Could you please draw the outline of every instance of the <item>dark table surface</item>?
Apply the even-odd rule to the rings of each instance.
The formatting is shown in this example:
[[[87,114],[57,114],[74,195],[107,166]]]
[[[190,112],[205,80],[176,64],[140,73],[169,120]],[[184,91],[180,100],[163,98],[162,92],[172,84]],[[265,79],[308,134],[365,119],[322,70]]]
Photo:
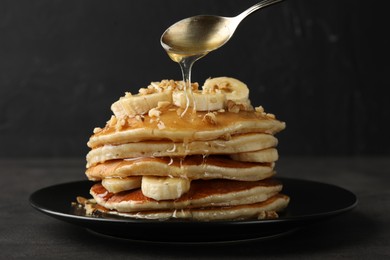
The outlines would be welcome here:
[[[356,158],[337,158],[281,157],[277,164],[278,176],[311,180],[329,183],[348,189],[357,195],[359,201],[358,206],[351,211],[319,223],[313,224],[285,236],[270,240],[223,245],[167,245],[138,243],[105,238],[91,234],[81,227],[60,221],[35,210],[29,203],[29,195],[38,189],[56,184],[80,180],[84,180],[84,159],[0,159],[0,166],[2,179],[0,183],[1,193],[0,202],[0,259],[24,258],[51,259],[107,259],[214,259],[218,258],[229,259],[253,258],[272,259],[330,259],[339,258],[362,259],[390,259],[390,192],[389,188],[390,166],[390,158]]]

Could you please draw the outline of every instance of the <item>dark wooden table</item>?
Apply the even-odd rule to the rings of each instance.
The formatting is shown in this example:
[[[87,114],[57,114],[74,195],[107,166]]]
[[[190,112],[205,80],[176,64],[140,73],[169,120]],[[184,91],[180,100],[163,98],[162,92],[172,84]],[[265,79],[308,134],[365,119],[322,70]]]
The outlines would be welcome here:
[[[28,200],[31,193],[40,188],[60,183],[86,179],[84,175],[84,159],[0,159],[1,174],[0,219],[0,259],[28,258],[47,259],[125,259],[214,259],[218,258],[229,259],[251,258],[262,259],[332,259],[336,258],[363,259],[390,259],[390,192],[389,188],[390,166],[390,158],[316,158],[306,157],[286,158],[282,156],[277,164],[278,176],[306,179],[329,183],[346,188],[356,194],[359,200],[358,206],[351,211],[331,219],[304,228],[286,236],[271,240],[237,244],[190,246],[143,244],[104,238],[92,234],[80,227],[57,220],[41,213],[31,207]]]

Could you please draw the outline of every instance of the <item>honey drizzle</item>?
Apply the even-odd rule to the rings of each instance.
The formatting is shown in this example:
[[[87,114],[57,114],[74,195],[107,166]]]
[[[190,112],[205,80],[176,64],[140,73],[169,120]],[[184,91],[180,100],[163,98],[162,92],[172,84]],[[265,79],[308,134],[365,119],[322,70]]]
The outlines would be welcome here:
[[[166,50],[168,54],[171,59],[179,64],[181,69],[184,85],[184,91],[186,99],[186,106],[184,110],[180,115],[182,118],[186,116],[190,108],[192,108],[192,110],[189,117],[190,121],[193,121],[193,118],[196,114],[196,103],[194,99],[191,81],[191,77],[192,67],[195,62],[196,61],[206,55],[208,53],[201,53],[190,55],[182,54],[175,52],[172,50]]]

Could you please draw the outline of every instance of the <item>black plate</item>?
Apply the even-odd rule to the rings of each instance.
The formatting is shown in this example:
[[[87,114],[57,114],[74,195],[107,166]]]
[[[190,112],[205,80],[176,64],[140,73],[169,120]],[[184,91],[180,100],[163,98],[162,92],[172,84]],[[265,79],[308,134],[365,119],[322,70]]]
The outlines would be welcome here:
[[[41,189],[33,193],[30,197],[30,203],[35,209],[58,219],[81,226],[96,234],[135,241],[143,241],[159,243],[222,243],[259,240],[274,238],[287,234],[305,225],[338,215],[354,208],[357,204],[357,197],[349,191],[333,185],[313,181],[284,178],[277,178],[283,182],[283,193],[290,196],[291,200],[287,209],[278,219],[266,220],[224,221],[217,221],[205,222],[182,220],[145,220],[111,217],[88,217],[75,213],[70,204],[76,201],[76,196],[90,197],[89,192],[92,182],[82,181],[60,184]]]

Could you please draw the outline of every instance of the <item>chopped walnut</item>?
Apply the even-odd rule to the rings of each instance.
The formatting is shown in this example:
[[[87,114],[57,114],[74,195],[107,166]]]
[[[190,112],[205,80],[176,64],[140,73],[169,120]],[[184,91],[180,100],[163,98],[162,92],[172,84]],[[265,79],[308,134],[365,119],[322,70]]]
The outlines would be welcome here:
[[[148,87],[148,89],[152,90],[154,94],[155,92],[160,93],[164,91],[164,90],[161,86],[155,83],[153,84],[152,82]]]
[[[78,205],[83,207],[85,210],[85,214],[89,216],[93,214],[96,209],[96,201],[93,199],[87,199],[83,197],[79,196],[76,197]]]
[[[193,82],[191,85],[191,86],[193,90],[197,90],[199,88],[199,84],[197,82]]]
[[[241,110],[244,110],[244,108],[242,104],[237,104],[233,101],[232,100],[228,100],[227,103],[227,108],[229,112],[237,113]]]
[[[91,204],[85,204],[84,209],[85,207],[85,212],[87,216],[92,216],[93,214],[96,210],[95,205]]]
[[[165,90],[172,91],[177,89],[179,90],[183,90],[185,85],[183,81],[179,81],[169,80],[165,79],[160,82],[151,82],[149,86],[151,88],[152,88],[158,92],[167,91]],[[199,88],[199,84],[195,82],[191,84],[193,90],[197,90]]]
[[[152,84],[155,86],[162,87],[160,88],[165,88],[174,86],[174,81],[172,80],[165,80],[167,79],[163,80],[159,82],[153,82]]]
[[[153,89],[149,88],[141,88],[140,87],[139,92],[141,95],[145,95],[152,94],[154,92]]]
[[[161,111],[156,108],[152,108],[148,113],[149,117],[159,117],[161,115]]]
[[[266,114],[264,108],[261,106],[259,106],[255,108],[255,111],[256,113],[261,115],[262,116],[266,116]]]
[[[271,113],[267,113],[266,116],[269,118],[274,119],[277,117],[275,115]]]
[[[259,107],[255,107],[255,111],[258,112],[263,113],[264,112],[264,108],[261,106],[257,106]]]
[[[217,119],[216,114],[215,114],[211,112],[208,113],[204,115],[206,116],[203,117],[203,121],[204,121],[210,124],[215,125],[217,124]]]
[[[125,92],[125,96],[123,97],[128,98],[132,96],[132,93],[128,92]]]
[[[93,133],[96,134],[102,131],[103,129],[99,127],[95,127],[93,130]]]
[[[159,87],[161,83],[162,82],[155,81],[157,82],[152,82],[151,81],[150,86],[156,87]]]
[[[137,121],[144,121],[144,117],[140,115],[136,115],[135,118]]]
[[[161,131],[161,129],[165,129],[166,128],[165,124],[161,121],[159,121],[157,125],[157,126]]]
[[[186,83],[184,81],[180,81],[179,83],[178,81],[178,89],[180,90],[184,90],[186,86]],[[191,82],[191,88],[193,91],[197,91],[199,87],[199,84],[197,82],[193,82],[192,84]]]
[[[81,196],[78,196],[76,197],[77,203],[84,205],[88,202],[88,198],[87,200],[86,198]]]
[[[160,82],[152,82],[150,86],[151,86],[158,91],[156,92],[162,92],[166,90],[171,91],[177,88],[177,83],[173,80],[163,80]]]

